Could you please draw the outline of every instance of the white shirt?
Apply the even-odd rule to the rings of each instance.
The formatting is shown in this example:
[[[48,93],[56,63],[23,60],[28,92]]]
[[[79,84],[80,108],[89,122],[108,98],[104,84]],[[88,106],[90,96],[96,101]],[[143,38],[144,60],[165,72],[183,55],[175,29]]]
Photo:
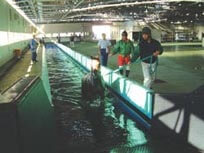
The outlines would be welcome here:
[[[111,46],[111,44],[109,40],[104,40],[102,39],[98,41],[98,46],[102,49],[106,49],[106,52],[108,52],[107,48],[110,46]]]

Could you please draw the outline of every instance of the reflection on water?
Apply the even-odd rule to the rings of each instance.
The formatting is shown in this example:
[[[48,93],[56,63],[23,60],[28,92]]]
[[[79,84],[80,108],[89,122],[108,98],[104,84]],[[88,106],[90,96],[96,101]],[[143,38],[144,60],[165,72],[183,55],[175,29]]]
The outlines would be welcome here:
[[[69,57],[59,50],[51,46],[47,46],[47,57],[48,63],[49,75],[56,115],[59,132],[59,152],[63,153],[67,152],[72,153],[123,153],[138,152],[147,153],[154,152],[150,149],[150,145],[148,143],[147,136],[136,123],[117,109],[117,102],[113,95],[107,91],[106,92],[105,100],[97,99],[93,103],[88,102],[84,102],[81,96],[81,78],[87,73],[72,63]]]

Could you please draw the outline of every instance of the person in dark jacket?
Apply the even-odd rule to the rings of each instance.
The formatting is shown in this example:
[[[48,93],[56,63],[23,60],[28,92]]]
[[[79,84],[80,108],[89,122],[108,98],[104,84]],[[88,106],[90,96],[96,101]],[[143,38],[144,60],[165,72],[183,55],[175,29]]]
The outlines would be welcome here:
[[[141,40],[138,45],[139,49],[139,55],[141,59],[145,59],[142,62],[142,67],[144,79],[143,84],[145,86],[148,88],[151,88],[154,81],[155,81],[157,65],[158,60],[158,56],[162,54],[163,50],[163,49],[160,43],[156,40],[151,37],[151,32],[150,28],[146,27],[145,26],[142,30],[142,36]]]

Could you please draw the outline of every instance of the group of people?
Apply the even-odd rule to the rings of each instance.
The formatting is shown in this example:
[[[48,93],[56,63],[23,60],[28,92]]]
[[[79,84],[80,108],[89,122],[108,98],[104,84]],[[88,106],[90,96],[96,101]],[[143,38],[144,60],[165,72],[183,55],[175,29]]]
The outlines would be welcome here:
[[[141,62],[143,73],[144,79],[143,83],[145,87],[150,88],[151,88],[154,81],[155,81],[156,71],[158,63],[158,56],[162,54],[163,50],[163,49],[160,43],[156,40],[152,38],[151,33],[151,29],[145,26],[142,30],[142,37],[137,46],[135,48],[133,43],[129,38],[128,40],[128,35],[126,31],[122,31],[122,39],[117,42],[114,46],[114,47],[111,52],[111,45],[110,41],[106,39],[106,36],[103,32],[102,37],[102,38],[98,43],[99,50],[100,60],[102,66],[107,66],[108,61],[108,57],[110,57],[116,54],[118,54],[118,64],[120,73],[122,76],[125,70],[125,76],[128,77],[130,72],[130,65],[139,60]]]

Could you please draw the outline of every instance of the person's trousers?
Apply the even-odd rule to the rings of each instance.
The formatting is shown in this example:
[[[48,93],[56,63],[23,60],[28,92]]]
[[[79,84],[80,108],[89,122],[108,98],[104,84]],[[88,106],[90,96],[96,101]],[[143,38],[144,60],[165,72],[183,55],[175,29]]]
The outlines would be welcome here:
[[[37,53],[36,52],[32,52],[32,61],[36,61],[37,55]]]
[[[143,62],[141,63],[142,65],[143,74],[144,78],[143,85],[148,88],[151,88],[153,83],[154,82],[156,78],[156,74],[157,62],[151,64]]]
[[[107,66],[108,58],[108,52],[107,54],[106,49],[102,49],[100,50],[101,56],[100,61],[101,59],[101,65],[103,66]]]
[[[130,60],[130,56],[128,55],[129,56],[118,55],[118,63],[120,71],[120,74],[123,75],[123,71],[125,68],[126,77],[128,77],[130,72],[130,63],[129,65]]]

